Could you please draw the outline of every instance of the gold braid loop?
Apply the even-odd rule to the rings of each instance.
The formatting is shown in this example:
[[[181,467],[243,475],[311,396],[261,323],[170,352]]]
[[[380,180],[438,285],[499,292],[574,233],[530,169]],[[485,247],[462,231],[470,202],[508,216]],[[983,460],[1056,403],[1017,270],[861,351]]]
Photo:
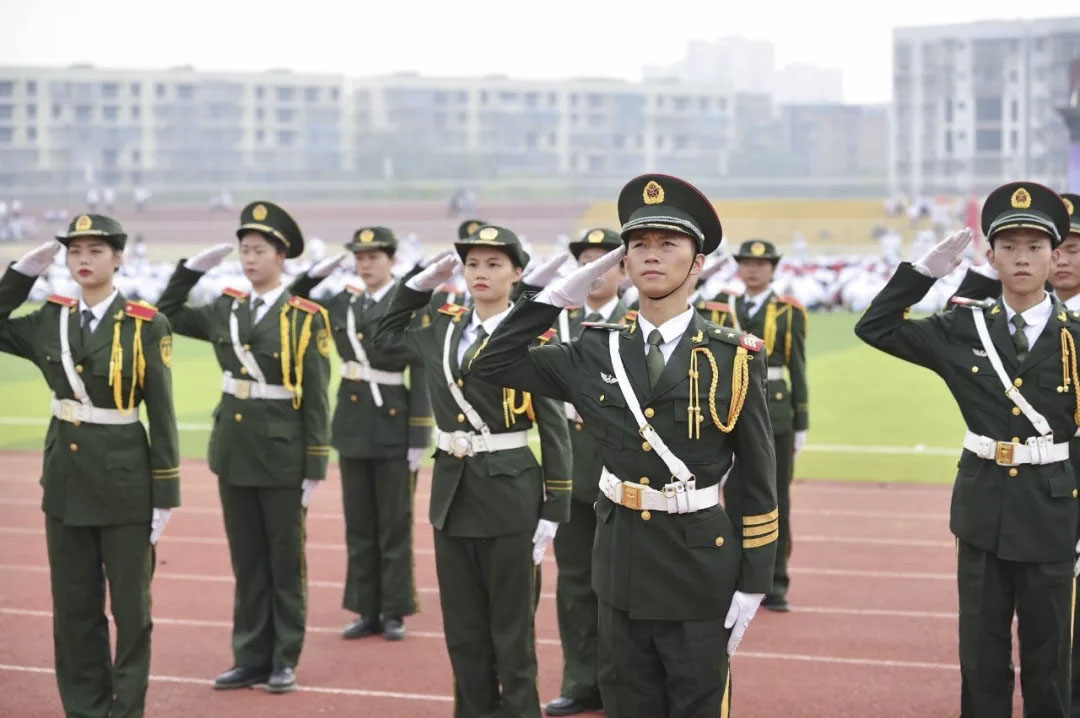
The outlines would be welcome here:
[[[122,332],[123,316],[122,314],[114,321],[113,336],[110,356],[109,375],[109,384],[113,389],[113,398],[118,411],[126,415],[131,413],[135,406],[136,385],[145,389],[145,379],[146,363],[141,336],[143,319],[136,317],[133,339],[132,362],[132,377],[128,401],[126,407],[123,400],[122,382],[123,352],[121,336]]]
[[[764,322],[764,339],[766,356],[771,355],[775,345],[776,335],[777,313],[776,303],[773,301],[767,304]]]
[[[122,393],[122,368],[123,352],[121,340],[121,328],[122,320],[117,320],[114,324],[109,367],[109,384],[113,390],[114,402],[118,410],[127,414],[131,409],[125,411]]]
[[[1077,359],[1075,343],[1070,331],[1062,327],[1061,334],[1062,343],[1063,385],[1063,390],[1067,391],[1071,382],[1075,396],[1074,421],[1080,427],[1080,375],[1077,370]],[[1065,364],[1068,358],[1069,363]]]
[[[696,362],[693,355],[702,351],[710,364],[712,375],[709,393],[709,406],[711,418],[719,430],[724,433],[729,433],[733,430],[740,415],[744,404],[749,385],[749,363],[750,359],[748,351],[742,347],[737,348],[732,371],[731,400],[727,423],[722,422],[717,412],[715,401],[716,389],[718,385],[718,369],[714,357],[707,347],[698,347],[692,351],[692,368],[696,369]]]

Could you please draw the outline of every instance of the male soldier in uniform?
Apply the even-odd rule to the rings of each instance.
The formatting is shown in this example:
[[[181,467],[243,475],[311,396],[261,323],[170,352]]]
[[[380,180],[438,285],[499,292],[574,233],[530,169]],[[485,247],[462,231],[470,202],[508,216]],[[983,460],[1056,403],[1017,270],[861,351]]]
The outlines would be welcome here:
[[[792,548],[790,513],[790,489],[793,477],[794,458],[805,443],[808,426],[808,397],[805,346],[807,330],[807,312],[797,301],[788,297],[780,297],[770,288],[780,257],[773,243],[760,240],[750,240],[743,243],[734,257],[738,265],[738,275],[746,286],[746,292],[734,299],[723,294],[715,300],[734,307],[734,313],[721,313],[721,322],[763,338],[768,374],[767,394],[772,425],[777,469],[776,480],[780,527],[772,589],[762,603],[765,608],[780,612],[790,611],[786,595],[789,585],[788,562]],[[737,500],[737,490],[725,492],[725,500],[731,508]],[[790,390],[785,377],[785,367],[790,378]]]
[[[412,548],[413,480],[430,437],[431,417],[422,364],[406,352],[375,352],[372,342],[376,326],[388,307],[396,283],[391,272],[397,241],[390,228],[376,226],[359,228],[345,248],[353,254],[356,272],[367,289],[349,285],[326,303],[336,348],[341,359],[341,381],[331,427],[331,445],[339,452],[348,558],[343,607],[359,615],[344,631],[345,639],[380,634],[387,640],[400,640],[405,636],[404,617],[417,612]],[[305,298],[340,260],[339,256],[323,262],[294,281],[289,292]],[[405,369],[410,377],[406,388]]]
[[[572,403],[565,403],[573,456],[573,489],[570,522],[560,528],[554,540],[558,574],[556,598],[559,627],[564,659],[561,695],[546,706],[546,713],[554,717],[599,710],[601,703],[597,674],[597,599],[591,585],[591,552],[596,525],[596,516],[593,506],[599,496],[597,488],[602,467],[595,443],[590,433],[585,431],[582,417]],[[561,341],[568,342],[582,334],[582,321],[615,323],[633,320],[618,297],[617,290],[624,273],[620,264],[607,271],[586,296],[582,306],[563,309],[556,324]],[[596,228],[586,232],[580,241],[570,243],[569,250],[580,267],[622,246],[621,236],[612,230]]]
[[[722,227],[710,202],[688,182],[651,173],[630,181],[619,194],[618,209],[624,246],[558,280],[534,298],[523,297],[480,354],[473,370],[489,382],[506,384],[574,403],[594,441],[602,464],[593,557],[593,585],[598,598],[599,681],[605,712],[612,718],[710,718],[729,716],[731,697],[729,660],[771,584],[778,531],[774,459],[765,393],[765,368],[759,339],[710,324],[689,305],[688,297],[706,256],[721,243]],[[530,337],[553,323],[562,307],[582,305],[594,280],[618,264],[625,254],[625,266],[641,297],[641,308],[633,325],[585,323],[586,331],[570,342],[529,349]],[[719,501],[719,483],[734,461],[738,460],[741,517],[730,519]]]
[[[113,278],[122,261],[126,235],[118,222],[102,215],[80,215],[57,240],[67,247],[66,264],[80,290],[79,299],[52,295],[39,310],[12,320],[9,314],[26,300],[37,277],[49,268],[61,244],[50,242],[22,257],[0,278],[0,351],[29,359],[40,368],[52,392],[52,418],[45,438],[42,502],[51,580],[56,678],[65,715],[92,718],[143,716],[149,671],[151,628],[150,583],[155,561],[154,547],[179,499],[178,441],[171,386],[171,329],[164,316],[148,305],[128,301],[114,288]],[[116,628],[116,659],[111,660],[108,621],[104,611],[106,579]],[[145,404],[150,437],[139,420],[139,403]]]
[[[982,301],[954,297],[955,308],[920,319],[906,319],[907,308],[919,302],[938,279],[957,267],[972,234],[966,229],[948,236],[914,264],[902,263],[856,325],[856,334],[869,344],[895,356],[929,368],[942,377],[955,398],[968,427],[953,491],[950,527],[957,539],[962,717],[1011,716],[1014,671],[1011,662],[1011,624],[1017,615],[1025,715],[1065,717],[1069,712],[1070,646],[1074,588],[1073,577],[1077,523],[1077,483],[1069,457],[1069,442],[1080,420],[1080,388],[1076,368],[1075,332],[1065,308],[1044,291],[1053,252],[1069,231],[1069,215],[1060,197],[1041,185],[1018,181],[998,188],[988,196],[982,212],[982,228],[991,248],[987,258],[1001,277],[1002,298]]]
[[[510,310],[509,294],[529,259],[515,234],[505,228],[483,225],[467,239],[455,244],[475,307],[471,309],[447,303],[432,313],[430,324],[408,329],[413,313],[428,306],[432,292],[455,272],[460,263],[457,255],[430,264],[396,291],[375,335],[374,350],[387,353],[407,351],[425,358],[429,390],[437,428],[430,514],[446,642],[454,674],[455,716],[461,718],[502,715],[531,718],[540,716],[535,649],[534,610],[540,563],[559,523],[569,520],[571,488],[569,439],[563,409],[558,403],[476,379],[472,360]],[[528,431],[535,423],[540,437],[542,467],[528,446]],[[535,343],[551,339],[553,331],[538,339],[543,330],[532,337]]]
[[[298,226],[282,208],[268,202],[254,202],[243,209],[237,234],[244,276],[252,283],[252,293],[229,288],[211,304],[199,307],[185,306],[186,298],[204,273],[218,264],[234,247],[230,242],[205,249],[177,267],[160,299],[160,306],[179,334],[210,342],[223,373],[221,401],[214,411],[209,450],[210,469],[216,474],[236,586],[232,643],[235,665],[217,677],[214,688],[229,689],[264,683],[270,693],[284,693],[296,688],[295,670],[304,638],[306,611],[305,516],[312,491],[325,476],[330,451],[328,397],[330,338],[327,311],[311,301],[290,295],[280,280],[285,259],[301,255],[304,241]]]

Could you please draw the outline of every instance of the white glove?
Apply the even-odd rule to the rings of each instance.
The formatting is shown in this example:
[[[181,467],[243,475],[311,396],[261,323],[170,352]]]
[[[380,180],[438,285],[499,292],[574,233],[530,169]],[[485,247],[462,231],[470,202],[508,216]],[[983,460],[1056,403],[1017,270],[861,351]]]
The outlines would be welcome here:
[[[151,545],[155,545],[164,531],[167,524],[171,516],[171,509],[157,508],[152,508],[151,529],[149,540]]]
[[[301,506],[305,508],[309,505],[311,497],[314,492],[315,488],[319,485],[320,481],[312,479],[303,479],[301,486],[302,493],[301,496]]]
[[[308,271],[309,277],[322,279],[328,276],[340,265],[344,264],[346,260],[353,256],[346,252],[343,252],[333,257],[322,260],[311,267]]]
[[[47,271],[52,264],[56,255],[62,247],[61,243],[54,239],[49,241],[30,251],[17,261],[12,268],[19,273],[29,277],[37,277]]]
[[[963,252],[972,239],[970,228],[965,228],[949,235],[943,240],[930,249],[924,256],[914,263],[914,268],[926,276],[936,279],[946,276],[954,270],[961,264]]]
[[[422,269],[424,269],[446,257],[456,255],[456,250],[452,249],[444,249],[429,256],[421,260],[418,264]]]
[[[802,450],[806,443],[807,435],[807,431],[805,430],[795,432],[793,441],[794,447],[794,453],[797,454]]]
[[[1080,541],[1078,541],[1076,547],[1077,559],[1074,565],[1074,577],[1080,577]]]
[[[526,284],[538,287],[546,287],[557,275],[559,269],[571,255],[569,252],[561,252],[528,271],[523,277],[521,281]]]
[[[621,261],[625,253],[625,246],[611,251],[591,262],[578,268],[569,274],[554,281],[537,296],[535,300],[562,308],[582,305],[588,294],[600,280],[601,276]]]
[[[221,243],[200,251],[192,258],[185,260],[184,265],[192,271],[204,273],[217,266],[221,262],[223,258],[233,250],[233,243]]]
[[[434,290],[450,279],[460,265],[460,261],[456,254],[449,254],[434,262],[406,282],[407,287],[416,291],[425,292]]]
[[[729,657],[734,655],[741,641],[748,626],[756,613],[766,594],[747,593],[735,591],[724,624],[726,629],[731,629],[727,650]]]
[[[407,450],[407,459],[410,472],[416,472],[420,466],[425,450],[423,447],[412,447]]]
[[[532,556],[535,565],[540,565],[542,561],[548,545],[555,537],[558,527],[558,523],[545,519],[539,519],[532,541],[534,546]]]

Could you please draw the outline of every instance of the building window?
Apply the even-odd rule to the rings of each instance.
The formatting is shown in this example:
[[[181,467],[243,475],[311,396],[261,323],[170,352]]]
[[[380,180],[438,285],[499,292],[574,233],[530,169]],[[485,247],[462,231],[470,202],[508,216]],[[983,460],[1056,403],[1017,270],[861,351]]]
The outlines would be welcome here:
[[[276,87],[276,96],[278,101],[283,102],[290,102],[294,100],[295,96],[295,88],[286,86]]]
[[[265,114],[264,108],[256,108],[255,115],[257,121],[263,121]]]
[[[52,119],[60,119],[63,113],[63,107],[59,104],[52,104]]]
[[[156,97],[160,99],[165,98],[167,94],[167,90],[166,85],[162,83],[158,83],[155,88]]]
[[[953,152],[953,140],[952,133],[947,131],[944,135],[944,150],[946,155],[951,155]]]
[[[36,104],[30,104],[26,106],[26,115],[28,119],[36,119],[37,115],[36,108]]]
[[[330,97],[332,102],[337,102],[339,98],[339,88],[333,86],[330,90]]]
[[[131,153],[131,157],[133,165],[137,165],[141,164],[141,151],[138,149],[133,149]]]
[[[105,121],[110,122],[114,122],[118,119],[119,113],[119,108],[114,105],[109,105],[107,106],[103,106],[102,111],[102,116]]]
[[[130,96],[133,98],[137,98],[141,96],[141,87],[140,83],[135,82],[130,84]]]
[[[193,85],[177,85],[177,94],[178,98],[186,100],[193,99],[195,94],[195,89]]]
[[[296,114],[294,110],[286,109],[279,109],[277,112],[277,116],[278,122],[283,123],[288,123],[292,122]]]
[[[264,96],[265,88],[262,86],[255,86],[255,95],[257,99],[262,99]]]
[[[1010,138],[1011,150],[1015,152],[1019,149],[1019,138],[1018,131],[1012,130],[1010,134]]]
[[[1010,103],[1010,117],[1013,122],[1017,122],[1019,119],[1019,104],[1017,100],[1012,100]]]
[[[307,87],[304,91],[304,98],[306,102],[311,103],[317,102],[319,98],[319,87]]]
[[[256,143],[261,144],[264,142],[265,134],[264,130],[258,129],[255,134]]]
[[[91,121],[92,109],[90,105],[78,105],[74,107],[75,113],[75,122],[86,123]]]
[[[977,130],[975,139],[976,151],[981,152],[1001,152],[1001,130]]]
[[[29,127],[26,131],[26,136],[28,141],[32,142],[36,141],[37,135],[37,129],[33,127]]]
[[[1002,105],[1001,98],[997,97],[976,98],[976,122],[1000,122],[1002,118]]]
[[[13,139],[13,128],[0,128],[0,144],[10,144]]]
[[[37,85],[36,81],[32,80],[28,80],[26,83],[26,94],[29,96],[35,96],[36,94]]]
[[[116,83],[103,83],[101,87],[101,96],[106,99],[113,99],[117,97],[119,90],[119,85]]]
[[[131,106],[131,119],[134,121],[139,121],[141,118],[141,107],[137,106]]]
[[[953,106],[951,100],[944,100],[944,114],[946,123],[951,123],[953,120]]]

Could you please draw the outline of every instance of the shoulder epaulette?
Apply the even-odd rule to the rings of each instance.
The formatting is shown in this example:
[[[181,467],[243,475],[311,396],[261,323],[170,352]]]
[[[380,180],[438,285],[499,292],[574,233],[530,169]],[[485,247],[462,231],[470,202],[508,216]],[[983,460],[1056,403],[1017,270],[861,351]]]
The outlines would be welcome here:
[[[155,317],[159,310],[148,303],[129,301],[125,303],[124,312],[127,316],[146,321],[151,321]]]
[[[554,328],[550,328],[542,334],[538,336],[539,341],[543,344],[548,343],[551,339],[555,337],[557,333]]]
[[[700,307],[709,311],[730,312],[732,311],[730,304],[718,301],[707,301]]]
[[[636,321],[638,314],[638,310],[628,310],[623,317],[623,321],[632,322]]]
[[[593,322],[583,321],[580,326],[584,329],[599,329],[611,331],[618,331],[630,329],[629,325],[623,323]]]
[[[741,332],[737,330],[721,328],[713,328],[711,332],[713,338],[741,347],[755,353],[761,350],[764,345],[764,341],[752,334]]]
[[[444,303],[438,310],[438,312],[455,318],[459,317],[467,311],[468,311],[466,307],[452,303]]]
[[[358,287],[354,285],[350,284],[346,284],[345,288],[348,292],[358,296],[365,294],[366,289]]]
[[[778,296],[778,301],[782,303],[791,305],[801,310],[805,309],[804,305],[800,302],[794,297],[790,296]]]
[[[230,287],[228,287],[223,290],[223,295],[231,297],[235,299],[245,300],[249,296],[248,292],[237,289]]]
[[[950,301],[954,304],[971,308],[977,308],[985,310],[990,309],[996,305],[996,300],[989,299],[983,300],[954,296]]]
[[[320,312],[322,308],[319,304],[310,300],[297,296],[291,296],[288,301],[288,305],[306,312],[312,314]]]
[[[71,307],[78,305],[79,301],[78,299],[68,297],[56,294],[52,294],[47,297],[47,301],[62,305],[62,306]]]

